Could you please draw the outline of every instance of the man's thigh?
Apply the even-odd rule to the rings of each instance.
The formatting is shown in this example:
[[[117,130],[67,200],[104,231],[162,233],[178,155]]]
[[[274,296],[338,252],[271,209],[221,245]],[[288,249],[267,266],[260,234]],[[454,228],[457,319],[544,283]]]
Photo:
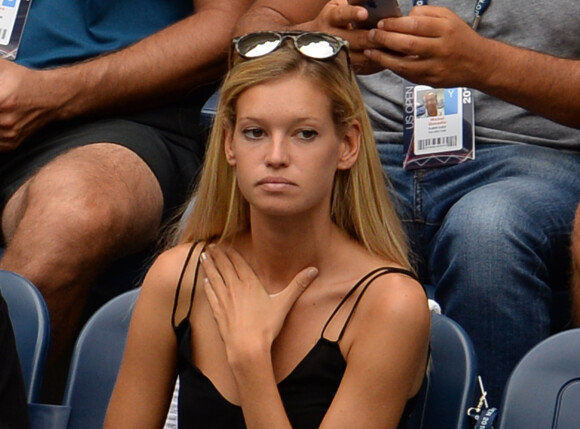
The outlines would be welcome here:
[[[569,226],[570,214],[580,198],[580,155],[548,148],[529,145],[479,145],[475,160],[447,167],[413,170],[405,170],[401,167],[404,156],[402,145],[382,144],[379,148],[382,163],[393,185],[392,194],[411,240],[413,253],[419,256],[423,266],[429,258],[431,244],[444,222],[452,231],[468,230],[471,234],[459,233],[462,238],[467,239],[476,233],[469,223],[471,219],[489,220],[503,207],[523,210],[540,224],[545,220],[547,229],[553,225],[558,229],[563,224]],[[505,223],[509,221],[503,213],[500,220]],[[499,202],[491,202],[490,197],[497,197]],[[462,210],[459,216],[450,216],[450,213],[458,213]],[[502,205],[509,197],[514,199]],[[460,203],[466,197],[465,203]],[[489,187],[489,192],[484,189]]]

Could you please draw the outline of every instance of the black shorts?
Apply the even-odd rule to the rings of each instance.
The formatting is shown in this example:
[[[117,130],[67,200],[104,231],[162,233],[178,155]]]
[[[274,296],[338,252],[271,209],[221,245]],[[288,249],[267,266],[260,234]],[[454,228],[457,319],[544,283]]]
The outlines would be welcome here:
[[[200,114],[201,106],[187,104],[160,108],[136,114],[87,122],[77,121],[50,125],[25,142],[14,151],[0,153],[0,212],[8,200],[21,185],[39,169],[56,157],[73,148],[100,142],[108,142],[121,145],[133,151],[144,160],[154,173],[162,189],[164,200],[164,213],[166,217],[177,207],[182,204],[191,189],[195,177],[201,166],[205,150],[206,132],[200,124]]]

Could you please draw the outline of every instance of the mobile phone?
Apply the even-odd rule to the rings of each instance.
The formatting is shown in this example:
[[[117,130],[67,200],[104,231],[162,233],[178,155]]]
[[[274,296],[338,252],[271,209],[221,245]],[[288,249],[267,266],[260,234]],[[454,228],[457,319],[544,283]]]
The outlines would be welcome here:
[[[357,23],[357,27],[366,29],[375,28],[379,20],[389,17],[398,17],[402,16],[398,0],[349,0],[349,4],[354,5],[361,6],[367,9],[369,17],[366,21]]]

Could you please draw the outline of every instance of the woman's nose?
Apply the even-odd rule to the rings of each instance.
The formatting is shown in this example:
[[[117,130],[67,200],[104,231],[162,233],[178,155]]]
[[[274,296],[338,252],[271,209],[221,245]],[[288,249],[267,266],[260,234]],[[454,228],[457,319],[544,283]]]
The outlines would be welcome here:
[[[266,162],[269,166],[277,168],[288,165],[289,161],[288,143],[285,138],[281,137],[273,137],[268,149],[266,156]]]

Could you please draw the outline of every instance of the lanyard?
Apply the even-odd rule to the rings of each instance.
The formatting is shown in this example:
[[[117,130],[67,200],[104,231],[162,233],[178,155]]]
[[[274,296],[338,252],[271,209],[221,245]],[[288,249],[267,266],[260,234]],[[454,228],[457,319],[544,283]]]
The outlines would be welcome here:
[[[474,11],[474,19],[472,24],[472,28],[476,31],[483,15],[489,6],[492,0],[476,0]],[[428,0],[412,0],[414,6],[428,5]]]

